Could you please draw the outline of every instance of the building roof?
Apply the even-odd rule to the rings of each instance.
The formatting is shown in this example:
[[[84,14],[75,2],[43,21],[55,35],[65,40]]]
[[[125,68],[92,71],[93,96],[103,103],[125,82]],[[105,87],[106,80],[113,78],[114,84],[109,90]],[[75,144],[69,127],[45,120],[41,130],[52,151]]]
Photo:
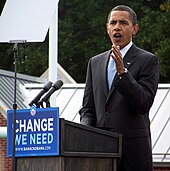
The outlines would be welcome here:
[[[77,82],[63,69],[59,63],[57,63],[57,73],[58,79],[60,79],[65,83],[75,84]],[[49,69],[47,69],[41,76],[40,78],[43,78],[47,80],[49,77]]]
[[[169,133],[170,127],[170,110],[169,106],[170,96],[170,84],[159,84],[158,90],[155,98],[154,103],[150,111],[151,128],[152,138],[153,158],[154,162],[161,163],[170,163],[170,137]],[[64,118],[67,120],[79,123],[80,119],[78,112],[81,107],[84,91],[85,84],[65,84],[52,96],[56,96],[56,106],[51,107],[59,107],[60,118]],[[42,88],[46,80],[34,77],[26,76],[27,75],[18,74],[17,85],[17,101],[18,109],[29,108],[28,104]],[[2,70],[0,70],[0,112],[6,117],[6,109],[12,109],[13,99],[13,88],[14,84],[13,73]]]
[[[13,108],[14,98],[14,72],[12,72],[0,69],[0,111],[5,117],[6,111],[7,109],[11,109]],[[26,97],[22,90],[24,84],[29,83],[45,83],[45,80],[40,78],[26,75],[21,74],[17,74],[17,83],[16,88],[17,86],[16,97],[16,101],[18,109],[26,108],[27,106],[26,102],[25,101]]]
[[[154,161],[159,162],[170,162],[170,109],[169,105],[170,99],[170,84],[160,84],[155,98],[154,103],[150,111],[151,128],[152,138],[152,145],[154,157]]]
[[[6,118],[6,114],[5,114],[7,109],[11,109],[14,102],[14,72],[4,70],[0,69],[0,111]],[[16,93],[17,99],[16,104],[17,102],[17,108],[19,109],[26,108],[28,107],[28,103],[27,96],[28,95],[24,94],[24,85],[27,84],[38,84],[38,87],[44,86],[42,85],[48,81],[48,69],[39,77],[30,76],[23,74],[18,74],[17,72],[17,89]],[[60,79],[65,83],[75,84],[76,83],[74,79],[58,64],[57,65],[57,69],[58,79]],[[35,94],[32,95],[35,96]]]

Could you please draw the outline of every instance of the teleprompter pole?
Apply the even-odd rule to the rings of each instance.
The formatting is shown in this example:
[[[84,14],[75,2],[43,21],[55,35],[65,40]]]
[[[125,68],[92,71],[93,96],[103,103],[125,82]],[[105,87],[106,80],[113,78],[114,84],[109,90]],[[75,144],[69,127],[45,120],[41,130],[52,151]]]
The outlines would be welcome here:
[[[12,141],[12,171],[16,171],[17,166],[16,163],[16,159],[15,155],[16,151],[15,149],[16,143],[15,145],[16,133],[16,115],[17,105],[16,98],[17,100],[16,96],[17,92],[16,94],[17,88],[17,66],[18,50],[18,43],[24,43],[27,41],[11,41],[8,43],[14,43],[13,51],[14,57],[14,96],[13,111],[14,112],[13,115],[13,127],[11,128],[13,128],[12,132],[13,132],[12,136],[13,134]]]
[[[16,166],[15,153],[15,146],[16,130],[16,112],[17,108],[16,99],[16,94],[17,78],[17,65],[18,49],[18,43],[15,43],[14,46],[13,50],[14,58],[14,96],[13,111],[14,111],[13,116],[13,132],[12,136],[13,134],[12,151],[12,171],[15,171],[16,170]]]

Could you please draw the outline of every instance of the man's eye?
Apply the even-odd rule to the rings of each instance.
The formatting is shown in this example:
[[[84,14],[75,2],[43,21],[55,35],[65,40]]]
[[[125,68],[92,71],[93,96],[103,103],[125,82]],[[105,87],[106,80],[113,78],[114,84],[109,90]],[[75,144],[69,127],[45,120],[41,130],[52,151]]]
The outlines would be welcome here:
[[[121,24],[128,24],[128,22],[126,21],[121,21]]]
[[[110,21],[110,25],[111,23],[112,25],[117,23],[115,22],[117,21]]]

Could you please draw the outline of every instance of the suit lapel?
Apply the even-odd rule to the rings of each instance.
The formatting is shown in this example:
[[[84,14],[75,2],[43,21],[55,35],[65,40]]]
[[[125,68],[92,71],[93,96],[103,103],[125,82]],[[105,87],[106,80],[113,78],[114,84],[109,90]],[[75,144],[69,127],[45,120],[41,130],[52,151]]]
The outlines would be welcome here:
[[[128,68],[126,69],[130,68],[130,66],[134,63],[136,58],[135,59],[136,54],[136,52],[135,54],[136,49],[135,45],[132,45],[132,46],[128,51],[125,56],[124,59],[123,58],[125,68]]]
[[[107,97],[107,95],[109,90],[108,89],[107,74],[107,68],[110,55],[111,51],[108,51],[104,57],[103,55],[103,65],[101,69],[102,73],[102,79],[100,80],[104,80],[103,82],[104,86],[103,84],[104,90],[104,92]],[[104,70],[103,68],[104,66]]]

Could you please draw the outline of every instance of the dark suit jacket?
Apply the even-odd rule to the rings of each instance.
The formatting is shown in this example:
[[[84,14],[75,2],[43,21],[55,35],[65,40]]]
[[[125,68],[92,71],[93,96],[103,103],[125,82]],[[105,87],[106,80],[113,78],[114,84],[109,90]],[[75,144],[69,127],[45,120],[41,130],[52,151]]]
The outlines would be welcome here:
[[[124,140],[123,153],[122,158],[120,162],[120,170],[125,171],[127,170],[132,171],[152,171],[152,156],[151,152],[149,111],[153,103],[154,99],[157,89],[159,78],[158,60],[156,56],[133,45],[132,46],[123,59],[125,68],[128,68],[128,72],[124,77],[120,79],[117,74],[114,79],[111,90],[109,92],[107,81],[107,68],[110,52],[110,50],[96,56],[90,59],[88,66],[86,80],[86,85],[84,93],[83,104],[82,108],[79,112],[81,116],[81,123],[84,124],[96,127],[108,128],[112,131],[123,134]]]

